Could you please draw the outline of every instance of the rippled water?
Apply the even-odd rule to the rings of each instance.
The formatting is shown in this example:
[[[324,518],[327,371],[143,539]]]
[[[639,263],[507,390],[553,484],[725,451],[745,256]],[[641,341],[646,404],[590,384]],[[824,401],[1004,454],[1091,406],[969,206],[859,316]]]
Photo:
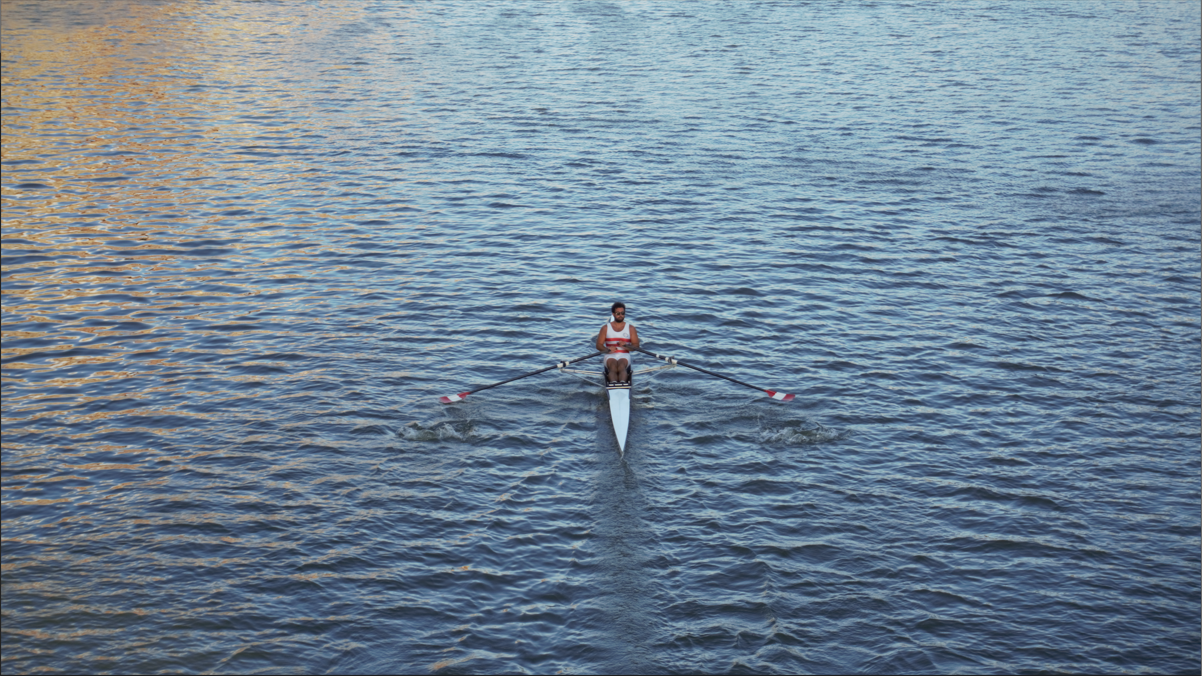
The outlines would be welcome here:
[[[3,671],[184,672],[1197,672],[1200,667],[1200,243],[1199,10],[1196,2],[714,3],[3,2]],[[647,346],[798,398],[789,405],[679,367],[637,378],[629,448],[620,459],[599,387],[569,374],[547,373],[443,406],[436,398],[587,353],[612,301],[624,300]]]

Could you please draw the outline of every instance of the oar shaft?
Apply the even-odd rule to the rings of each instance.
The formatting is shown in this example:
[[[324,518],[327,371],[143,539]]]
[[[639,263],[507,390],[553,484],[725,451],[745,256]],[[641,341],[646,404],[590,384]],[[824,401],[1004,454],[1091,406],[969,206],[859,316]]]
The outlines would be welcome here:
[[[524,378],[558,368],[602,354],[602,353],[599,351],[586,356],[558,363],[556,365],[541,369],[512,378],[488,385],[470,391],[466,394],[474,393]]]
[[[672,364],[683,366],[713,376],[753,389],[764,391],[764,389],[738,380],[728,376],[721,374],[693,365],[684,362],[669,356],[656,354],[640,348],[634,348],[638,351],[660,359]]]
[[[556,365],[530,372],[508,379],[454,395],[449,395],[441,399],[445,403],[450,403],[460,400],[468,395],[492,388],[531,376],[555,369],[564,367],[569,364],[585,360],[603,354],[599,351],[588,355],[581,357],[557,363]]]

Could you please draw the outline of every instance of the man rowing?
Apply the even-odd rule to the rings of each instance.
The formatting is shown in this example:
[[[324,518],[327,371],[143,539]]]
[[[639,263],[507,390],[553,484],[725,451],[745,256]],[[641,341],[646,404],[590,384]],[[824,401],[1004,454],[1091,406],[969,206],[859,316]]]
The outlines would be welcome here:
[[[640,343],[636,328],[625,321],[626,307],[622,302],[616,302],[611,307],[612,318],[602,328],[597,338],[596,349],[606,353],[604,357],[605,365],[605,378],[607,382],[630,382],[632,373],[630,349],[639,349]]]
[[[794,394],[764,389],[722,374],[683,362],[670,356],[641,351],[640,340],[636,329],[625,321],[627,307],[618,301],[611,306],[612,319],[602,327],[596,340],[596,352],[577,358],[559,362],[541,369],[467,391],[440,397],[441,402],[447,404],[463,401],[468,395],[556,369],[566,372],[569,365],[595,357],[600,353],[605,353],[605,373],[607,394],[609,398],[611,415],[620,449],[624,449],[629,423],[631,376],[631,350],[637,350],[666,362],[671,366],[681,366],[749,388],[759,390],[776,400],[788,402],[796,399]]]

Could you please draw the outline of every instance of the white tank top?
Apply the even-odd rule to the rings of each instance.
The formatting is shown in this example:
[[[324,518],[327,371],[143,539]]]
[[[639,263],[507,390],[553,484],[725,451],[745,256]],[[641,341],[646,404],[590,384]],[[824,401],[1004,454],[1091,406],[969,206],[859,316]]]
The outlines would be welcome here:
[[[613,328],[611,323],[606,323],[606,335],[605,346],[608,348],[614,348],[625,343],[629,343],[631,339],[630,324],[626,323],[622,331],[618,331]],[[628,350],[619,348],[614,351],[621,353],[628,353]]]

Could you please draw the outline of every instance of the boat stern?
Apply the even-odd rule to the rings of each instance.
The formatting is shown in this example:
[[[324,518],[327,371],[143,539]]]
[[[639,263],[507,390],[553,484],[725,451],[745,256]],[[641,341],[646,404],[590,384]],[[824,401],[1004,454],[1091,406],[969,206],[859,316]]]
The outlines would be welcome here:
[[[606,387],[610,406],[611,419],[616,437],[619,445],[620,452],[624,453],[629,425],[631,383],[627,381],[606,383]]]

